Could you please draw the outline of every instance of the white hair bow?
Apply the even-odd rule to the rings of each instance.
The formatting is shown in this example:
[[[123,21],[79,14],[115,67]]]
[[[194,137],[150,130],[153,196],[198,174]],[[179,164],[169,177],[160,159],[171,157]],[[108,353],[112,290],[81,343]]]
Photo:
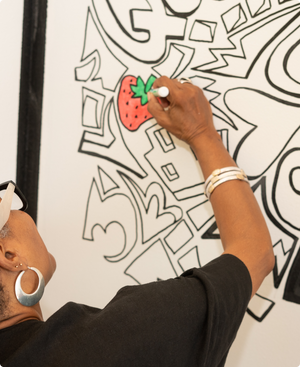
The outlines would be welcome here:
[[[13,197],[14,193],[15,187],[12,183],[9,183],[5,193],[0,203],[0,230],[2,230],[2,229],[8,220],[9,218],[12,202]]]

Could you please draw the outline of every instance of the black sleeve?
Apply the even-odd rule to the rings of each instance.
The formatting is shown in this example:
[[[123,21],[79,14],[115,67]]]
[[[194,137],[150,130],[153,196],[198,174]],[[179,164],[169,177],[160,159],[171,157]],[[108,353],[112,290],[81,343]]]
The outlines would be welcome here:
[[[252,294],[252,282],[248,270],[242,261],[232,255],[226,254],[214,260],[202,268],[189,271],[184,275],[198,278],[204,286],[208,305],[207,312],[207,324],[204,356],[205,354],[205,366],[219,366],[218,361],[223,361],[219,363],[222,367],[225,362],[229,349],[233,342],[243,318]]]
[[[103,310],[70,302],[60,309],[45,322],[30,320],[0,331],[0,363],[5,367],[21,366],[26,367],[51,367],[55,366],[66,367],[170,367],[222,367],[243,317],[251,294],[251,280],[247,269],[241,261],[232,255],[224,255],[199,269],[193,269],[185,273],[179,278],[156,282],[143,285],[126,287],[120,290],[114,298]]]
[[[161,281],[139,286],[130,286],[122,288],[103,311],[106,315],[106,319],[114,320],[115,325],[112,336],[111,343],[116,343],[116,335],[118,335],[116,349],[126,360],[134,355],[134,360],[128,360],[128,366],[205,366],[210,367],[223,366],[229,349],[235,337],[246,310],[251,294],[252,285],[249,273],[245,265],[235,256],[226,254],[221,256],[199,269],[193,269],[184,273],[181,277],[165,281]]]

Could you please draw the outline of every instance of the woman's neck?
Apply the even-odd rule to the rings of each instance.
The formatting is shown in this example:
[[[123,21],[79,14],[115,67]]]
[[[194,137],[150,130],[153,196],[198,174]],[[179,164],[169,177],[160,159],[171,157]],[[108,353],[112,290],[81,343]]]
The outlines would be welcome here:
[[[32,307],[27,307],[20,305],[20,307],[15,307],[13,312],[7,312],[2,316],[0,318],[0,330],[6,328],[7,328],[25,321],[32,320],[44,321],[43,320],[43,318],[41,309],[39,304],[37,304]]]

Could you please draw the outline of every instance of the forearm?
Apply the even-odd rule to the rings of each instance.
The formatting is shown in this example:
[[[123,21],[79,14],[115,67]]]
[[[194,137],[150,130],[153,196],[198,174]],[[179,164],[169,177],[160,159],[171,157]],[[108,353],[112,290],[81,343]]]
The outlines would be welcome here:
[[[245,263],[249,270],[252,279],[253,287],[253,294],[255,293],[265,276],[270,272],[273,267],[274,260],[272,246],[268,229],[260,209],[252,191],[248,183],[237,180],[231,180],[220,185],[215,189],[210,198],[221,237],[224,252],[232,254],[238,257]],[[237,166],[225,148],[218,133],[214,129],[210,129],[195,138],[192,142],[191,147],[196,155],[204,175],[205,179],[216,169],[232,166]]]

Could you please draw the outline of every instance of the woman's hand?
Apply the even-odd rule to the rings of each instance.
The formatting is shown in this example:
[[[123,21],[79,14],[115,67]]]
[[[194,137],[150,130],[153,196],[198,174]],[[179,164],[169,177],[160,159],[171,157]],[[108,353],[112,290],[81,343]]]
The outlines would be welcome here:
[[[185,141],[193,148],[195,140],[202,134],[205,132],[215,132],[210,105],[200,88],[189,83],[181,83],[176,79],[172,80],[164,76],[157,79],[154,83],[152,88],[158,88],[165,85],[169,90],[169,95],[165,98],[160,98],[161,104],[149,91],[148,96],[149,103],[148,106],[148,111],[152,114],[159,124],[180,139]]]

